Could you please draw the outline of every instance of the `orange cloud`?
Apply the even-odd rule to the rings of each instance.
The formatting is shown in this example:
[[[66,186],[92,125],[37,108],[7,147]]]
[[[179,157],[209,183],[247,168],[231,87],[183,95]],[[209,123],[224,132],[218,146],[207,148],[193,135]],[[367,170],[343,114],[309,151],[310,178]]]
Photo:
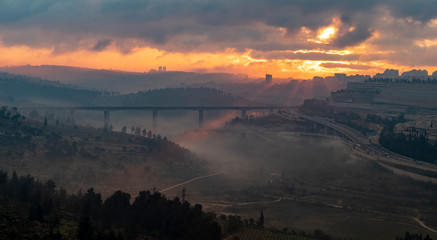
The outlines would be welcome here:
[[[314,60],[308,60],[279,58],[265,59],[261,56],[253,57],[250,50],[241,53],[230,49],[221,52],[207,53],[188,53],[168,52],[154,48],[147,47],[134,49],[128,53],[124,54],[119,51],[113,46],[109,46],[105,50],[97,52],[90,50],[78,50],[57,54],[53,54],[54,49],[44,48],[32,48],[25,46],[18,46],[8,47],[0,44],[0,65],[65,65],[69,66],[139,72],[145,72],[163,65],[170,71],[196,71],[200,69],[205,72],[219,72],[240,73],[256,78],[263,77],[267,72],[277,78],[311,79],[314,75],[331,75],[338,72],[350,74],[368,74],[372,75],[386,68],[408,69],[411,67],[392,64],[382,61],[363,62],[359,60],[350,61]],[[344,56],[357,53],[364,54],[367,46],[360,46],[343,50],[297,50],[292,53],[315,53],[334,54]],[[432,72],[435,67],[431,66],[428,70]]]

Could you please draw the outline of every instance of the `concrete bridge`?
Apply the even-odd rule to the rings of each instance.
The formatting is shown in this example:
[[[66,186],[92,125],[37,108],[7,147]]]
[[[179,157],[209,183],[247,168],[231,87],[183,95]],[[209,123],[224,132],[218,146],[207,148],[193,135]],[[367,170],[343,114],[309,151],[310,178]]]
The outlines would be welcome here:
[[[247,116],[247,111],[266,110],[272,111],[274,110],[292,108],[289,106],[265,105],[263,106],[74,106],[52,107],[40,107],[30,108],[32,107],[21,108],[21,110],[48,110],[52,111],[59,110],[66,110],[71,112],[72,118],[75,111],[81,110],[86,111],[103,111],[104,115],[104,128],[106,131],[109,127],[110,123],[109,116],[110,118],[110,112],[117,111],[133,110],[136,111],[152,111],[153,123],[153,132],[157,133],[158,119],[158,111],[185,110],[198,111],[198,116],[199,128],[203,128],[204,116],[204,111],[221,110],[228,110],[241,111],[241,117],[244,118]]]

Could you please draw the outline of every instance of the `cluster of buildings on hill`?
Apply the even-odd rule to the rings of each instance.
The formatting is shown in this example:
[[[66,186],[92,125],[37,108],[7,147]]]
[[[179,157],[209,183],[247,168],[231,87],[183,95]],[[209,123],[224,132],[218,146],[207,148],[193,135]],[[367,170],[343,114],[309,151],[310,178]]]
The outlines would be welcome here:
[[[378,73],[372,77],[369,75],[351,75],[347,76],[346,74],[341,73],[337,73],[333,76],[325,77],[321,77],[317,76],[313,77],[313,80],[320,81],[322,80],[327,81],[332,81],[355,82],[376,81],[383,80],[389,80],[394,81],[399,80],[410,81],[418,81],[437,80],[437,71],[433,72],[432,75],[429,75],[427,70],[418,70],[414,69],[410,71],[403,72],[402,74],[399,74],[399,70],[391,69],[387,69],[382,73]]]
[[[433,72],[432,75],[428,75],[428,71],[426,70],[418,70],[414,69],[410,71],[407,71],[399,75],[399,71],[394,69],[386,69],[384,73],[379,73],[374,76],[373,79],[393,79],[391,80],[399,79],[403,79],[412,81],[413,80],[420,80],[424,81],[430,79],[437,79],[437,71]]]
[[[336,74],[332,77],[324,78],[325,81],[331,78],[339,81],[343,81],[347,83],[346,88],[331,93],[330,101],[334,102],[357,103],[371,103],[376,95],[378,95],[384,88],[388,87],[387,83],[393,82],[408,83],[437,83],[437,71],[433,72],[433,75],[428,75],[428,70],[420,70],[412,69],[414,70],[403,72],[400,76],[399,70],[391,69],[386,69],[383,73],[379,73],[372,77],[368,75],[364,75],[346,76],[346,74]],[[313,80],[319,80],[318,77],[314,77]]]
[[[159,66],[157,71],[156,69],[152,69],[148,72],[151,73],[158,73],[167,72],[167,67],[165,66]]]
[[[331,93],[331,101],[335,102],[358,103],[370,103],[376,95],[380,93],[383,88],[385,88],[385,83],[377,82],[347,82],[347,88],[335,91]]]

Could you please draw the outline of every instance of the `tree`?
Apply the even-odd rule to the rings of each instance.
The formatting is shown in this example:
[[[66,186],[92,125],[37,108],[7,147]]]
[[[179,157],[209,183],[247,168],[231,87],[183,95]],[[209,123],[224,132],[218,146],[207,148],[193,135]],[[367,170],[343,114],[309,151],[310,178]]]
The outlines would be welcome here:
[[[8,175],[7,171],[3,170],[0,170],[0,186],[6,183],[7,183],[8,179]]]
[[[105,208],[104,211],[109,220],[118,221],[122,220],[121,218],[124,210],[125,212],[128,207],[130,207],[130,200],[131,196],[127,193],[126,193],[119,191],[121,190],[117,191],[111,196],[105,200],[104,205]]]
[[[259,219],[257,223],[258,226],[263,226],[264,224],[264,218],[263,211],[261,210]]]
[[[95,193],[93,188],[90,188],[84,196],[83,199],[83,213],[86,215],[90,215],[94,216],[98,214],[101,206],[102,204],[101,194],[99,193]]]
[[[54,193],[56,189],[56,185],[54,181],[50,179],[50,181],[49,179],[46,183],[46,187],[48,191],[52,194]]]
[[[93,235],[94,235],[90,220],[89,216],[85,216],[79,223],[79,226],[77,232],[77,238],[80,240],[89,240],[93,239]]]

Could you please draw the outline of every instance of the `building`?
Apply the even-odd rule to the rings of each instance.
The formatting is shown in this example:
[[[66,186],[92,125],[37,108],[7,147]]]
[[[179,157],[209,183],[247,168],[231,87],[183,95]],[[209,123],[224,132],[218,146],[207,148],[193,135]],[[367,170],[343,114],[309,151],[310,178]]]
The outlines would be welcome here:
[[[385,83],[377,82],[347,82],[347,89],[339,90],[331,93],[331,101],[334,102],[358,103],[365,103],[367,104],[372,102],[374,97],[381,92],[382,89],[386,87]]]
[[[166,66],[163,66],[162,70],[164,71],[162,72],[166,72],[167,70]]]
[[[266,74],[266,75],[265,79],[266,83],[272,83],[272,75],[270,74]]]
[[[419,70],[413,69],[413,70],[402,73],[401,78],[409,80],[426,80],[429,78],[427,70]]]
[[[395,79],[399,78],[399,70],[391,69],[387,69],[383,72],[385,73],[378,73],[372,78],[377,79]]]
[[[342,73],[335,73],[334,76],[337,80],[346,81],[347,79],[347,75]]]

